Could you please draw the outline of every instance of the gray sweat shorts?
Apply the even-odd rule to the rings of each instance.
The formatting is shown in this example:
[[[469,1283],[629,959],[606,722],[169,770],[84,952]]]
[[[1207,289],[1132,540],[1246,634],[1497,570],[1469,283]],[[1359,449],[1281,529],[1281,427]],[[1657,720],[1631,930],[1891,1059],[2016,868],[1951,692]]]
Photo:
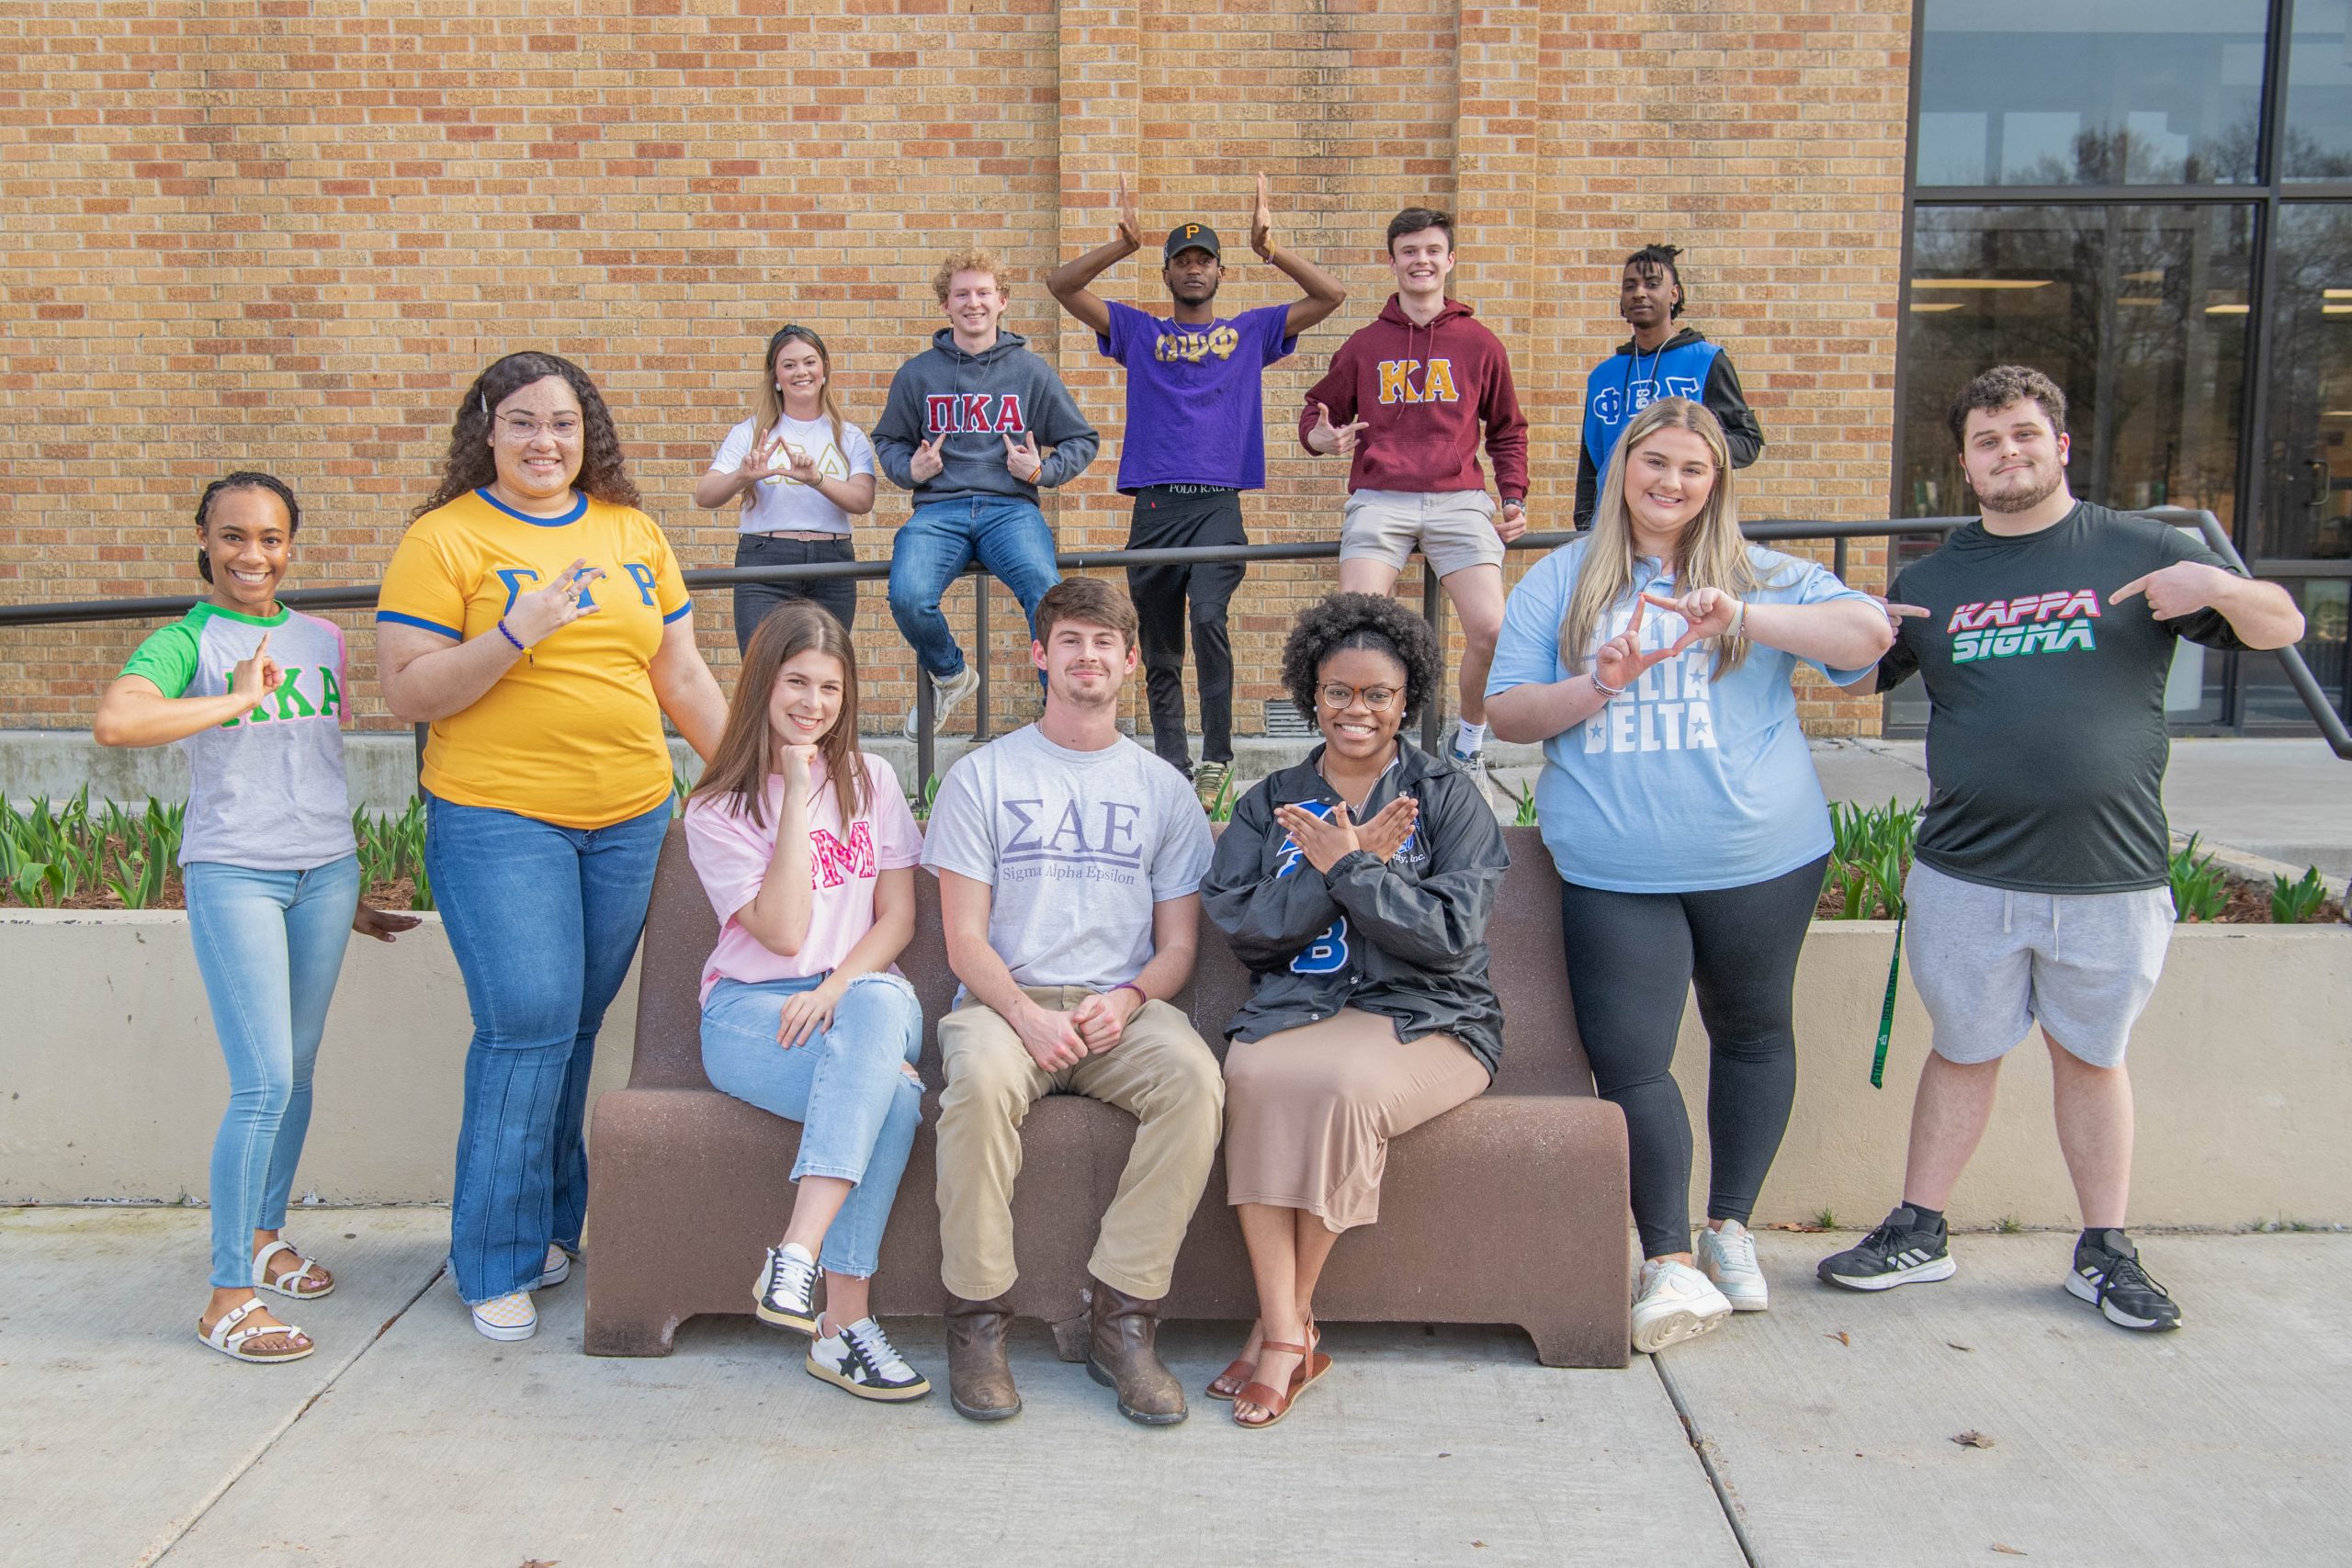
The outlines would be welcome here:
[[[1908,908],[1906,948],[1912,978],[1932,1019],[1934,1052],[1962,1066],[1996,1060],[2023,1041],[2037,1020],[2054,1042],[2088,1066],[2112,1068],[2122,1062],[2130,1031],[2155,988],[2176,918],[2168,888],[2075,895],[2013,891],[1964,881],[1915,861],[1904,887]]]

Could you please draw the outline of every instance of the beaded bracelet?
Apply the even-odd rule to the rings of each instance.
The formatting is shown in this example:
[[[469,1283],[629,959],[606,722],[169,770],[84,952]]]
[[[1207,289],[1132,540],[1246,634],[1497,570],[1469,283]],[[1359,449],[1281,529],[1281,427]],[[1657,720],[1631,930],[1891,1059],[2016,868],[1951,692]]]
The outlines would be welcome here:
[[[507,626],[503,617],[497,624],[497,629],[516,650],[528,654],[529,649],[516,637]]]

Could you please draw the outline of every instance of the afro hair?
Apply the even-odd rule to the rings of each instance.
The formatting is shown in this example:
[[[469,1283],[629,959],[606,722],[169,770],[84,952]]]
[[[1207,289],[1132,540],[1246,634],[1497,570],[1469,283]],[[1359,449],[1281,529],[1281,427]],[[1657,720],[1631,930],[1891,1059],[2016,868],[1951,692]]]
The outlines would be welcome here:
[[[1419,615],[1389,596],[1339,592],[1301,612],[1285,642],[1282,670],[1283,682],[1300,714],[1312,721],[1319,711],[1317,695],[1322,664],[1335,653],[1351,649],[1369,649],[1396,658],[1405,666],[1407,708],[1402,723],[1408,725],[1438,691],[1444,675],[1442,653],[1429,624]]]

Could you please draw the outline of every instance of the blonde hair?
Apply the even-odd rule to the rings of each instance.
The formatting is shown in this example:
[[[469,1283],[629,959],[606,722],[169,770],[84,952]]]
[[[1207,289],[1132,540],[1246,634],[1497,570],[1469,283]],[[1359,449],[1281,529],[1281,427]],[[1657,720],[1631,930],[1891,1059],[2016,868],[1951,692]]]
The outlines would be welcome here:
[[[778,330],[768,342],[754,419],[754,447],[776,430],[785,415],[783,394],[776,382],[775,362],[785,345],[796,342],[806,344],[817,353],[825,377],[820,389],[820,410],[830,425],[835,448],[847,454],[843,434],[843,417],[833,389],[832,368],[828,349],[820,336],[812,330],[794,323]]]
[[[1713,586],[1744,600],[1767,584],[1757,570],[1739,527],[1727,445],[1718,418],[1702,404],[1678,396],[1654,400],[1634,416],[1611,453],[1599,486],[1598,503],[1584,547],[1583,561],[1559,631],[1563,661],[1575,669],[1588,665],[1603,615],[1633,589],[1636,555],[1634,536],[1624,499],[1624,471],[1634,453],[1661,429],[1679,428],[1697,434],[1706,445],[1715,472],[1709,498],[1681,534],[1672,565],[1678,595]],[[1720,680],[1740,667],[1749,649],[1745,636],[1719,638],[1712,678]]]
[[[954,276],[960,272],[985,272],[992,276],[1001,298],[1009,298],[1009,284],[1002,263],[993,251],[978,247],[968,247],[949,254],[942,262],[933,279],[933,287],[938,302],[944,305],[947,300]]]

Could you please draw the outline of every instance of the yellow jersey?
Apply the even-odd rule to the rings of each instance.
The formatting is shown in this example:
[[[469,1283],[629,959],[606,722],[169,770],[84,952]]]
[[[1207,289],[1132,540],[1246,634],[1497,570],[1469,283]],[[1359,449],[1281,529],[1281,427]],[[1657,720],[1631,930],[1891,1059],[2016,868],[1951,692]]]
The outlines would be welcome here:
[[[550,583],[577,559],[605,570],[582,596],[597,608],[539,641],[469,707],[431,724],[423,762],[423,787],[454,804],[506,810],[576,829],[608,826],[652,810],[673,793],[672,765],[649,669],[669,623],[687,615],[693,605],[661,526],[642,512],[575,495],[575,506],[561,516],[542,518],[514,511],[479,489],[414,520],[395,550],[380,589],[377,621],[423,628],[458,641],[491,635],[519,596]]]

